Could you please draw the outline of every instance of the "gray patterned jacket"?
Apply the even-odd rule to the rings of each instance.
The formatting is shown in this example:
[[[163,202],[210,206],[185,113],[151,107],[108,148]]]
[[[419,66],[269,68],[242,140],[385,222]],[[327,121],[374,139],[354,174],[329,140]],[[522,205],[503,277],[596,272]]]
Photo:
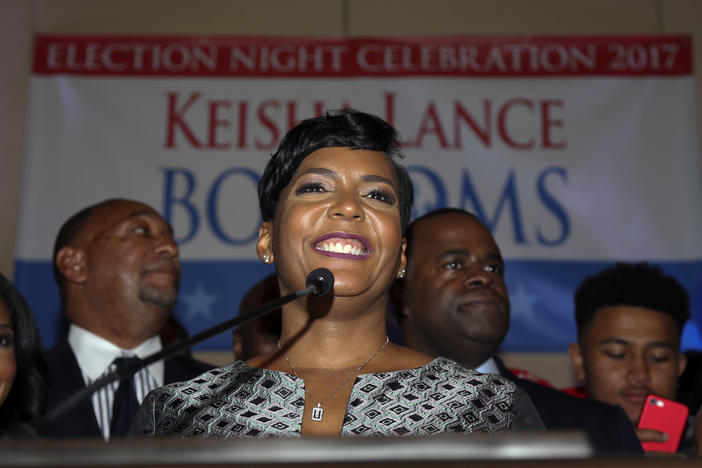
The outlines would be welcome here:
[[[371,374],[359,374],[353,386],[340,436],[388,436],[421,435],[461,432],[489,432],[543,429],[541,419],[526,393],[509,380],[494,374],[480,374],[446,358],[440,357],[419,368]],[[189,437],[248,438],[273,437],[300,437],[305,398],[303,382],[295,376],[282,372],[250,367],[239,361],[227,366],[209,371],[192,380],[168,385],[149,393],[138,413],[130,433],[134,435]]]

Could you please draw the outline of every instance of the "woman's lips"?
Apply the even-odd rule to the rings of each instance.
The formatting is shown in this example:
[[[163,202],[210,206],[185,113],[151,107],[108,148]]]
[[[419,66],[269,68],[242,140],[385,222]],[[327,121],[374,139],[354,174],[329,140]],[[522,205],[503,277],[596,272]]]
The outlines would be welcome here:
[[[311,243],[312,248],[317,252],[323,255],[337,258],[352,259],[358,260],[369,256],[372,252],[369,242],[361,236],[348,233],[334,232],[319,237]]]

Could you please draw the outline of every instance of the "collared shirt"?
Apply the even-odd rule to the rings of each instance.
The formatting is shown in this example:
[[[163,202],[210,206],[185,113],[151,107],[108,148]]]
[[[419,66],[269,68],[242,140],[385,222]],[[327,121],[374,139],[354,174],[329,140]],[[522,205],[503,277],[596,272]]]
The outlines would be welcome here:
[[[134,349],[124,350],[114,344],[91,332],[76,325],[72,324],[69,329],[68,340],[80,367],[86,386],[115,368],[114,359],[121,356],[135,356],[143,358],[161,350],[162,346],[161,341],[158,335],[148,339]],[[91,399],[97,422],[105,440],[109,440],[114,394],[119,386],[119,382],[114,382],[94,392]],[[139,371],[134,376],[134,382],[137,400],[140,404],[150,391],[162,386],[164,382],[164,366],[163,361],[159,361]]]
[[[501,374],[495,360],[491,356],[490,358],[474,369],[478,372],[483,373]]]

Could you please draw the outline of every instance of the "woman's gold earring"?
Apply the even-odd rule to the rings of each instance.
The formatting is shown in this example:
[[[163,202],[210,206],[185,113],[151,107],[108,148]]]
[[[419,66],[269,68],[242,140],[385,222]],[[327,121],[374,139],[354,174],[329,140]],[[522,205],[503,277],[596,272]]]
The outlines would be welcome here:
[[[403,279],[405,277],[406,271],[407,270],[403,269],[399,272],[398,277],[399,279]]]
[[[263,262],[267,264],[271,262],[271,259],[270,254],[266,253],[264,254],[263,255]]]

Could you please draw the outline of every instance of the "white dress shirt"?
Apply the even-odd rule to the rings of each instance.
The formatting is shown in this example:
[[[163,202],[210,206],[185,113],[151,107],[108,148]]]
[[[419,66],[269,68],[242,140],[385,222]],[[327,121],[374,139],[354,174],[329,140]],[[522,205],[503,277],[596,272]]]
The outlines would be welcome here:
[[[491,356],[490,358],[474,369],[475,370],[482,373],[486,373],[501,374],[495,360]]]

